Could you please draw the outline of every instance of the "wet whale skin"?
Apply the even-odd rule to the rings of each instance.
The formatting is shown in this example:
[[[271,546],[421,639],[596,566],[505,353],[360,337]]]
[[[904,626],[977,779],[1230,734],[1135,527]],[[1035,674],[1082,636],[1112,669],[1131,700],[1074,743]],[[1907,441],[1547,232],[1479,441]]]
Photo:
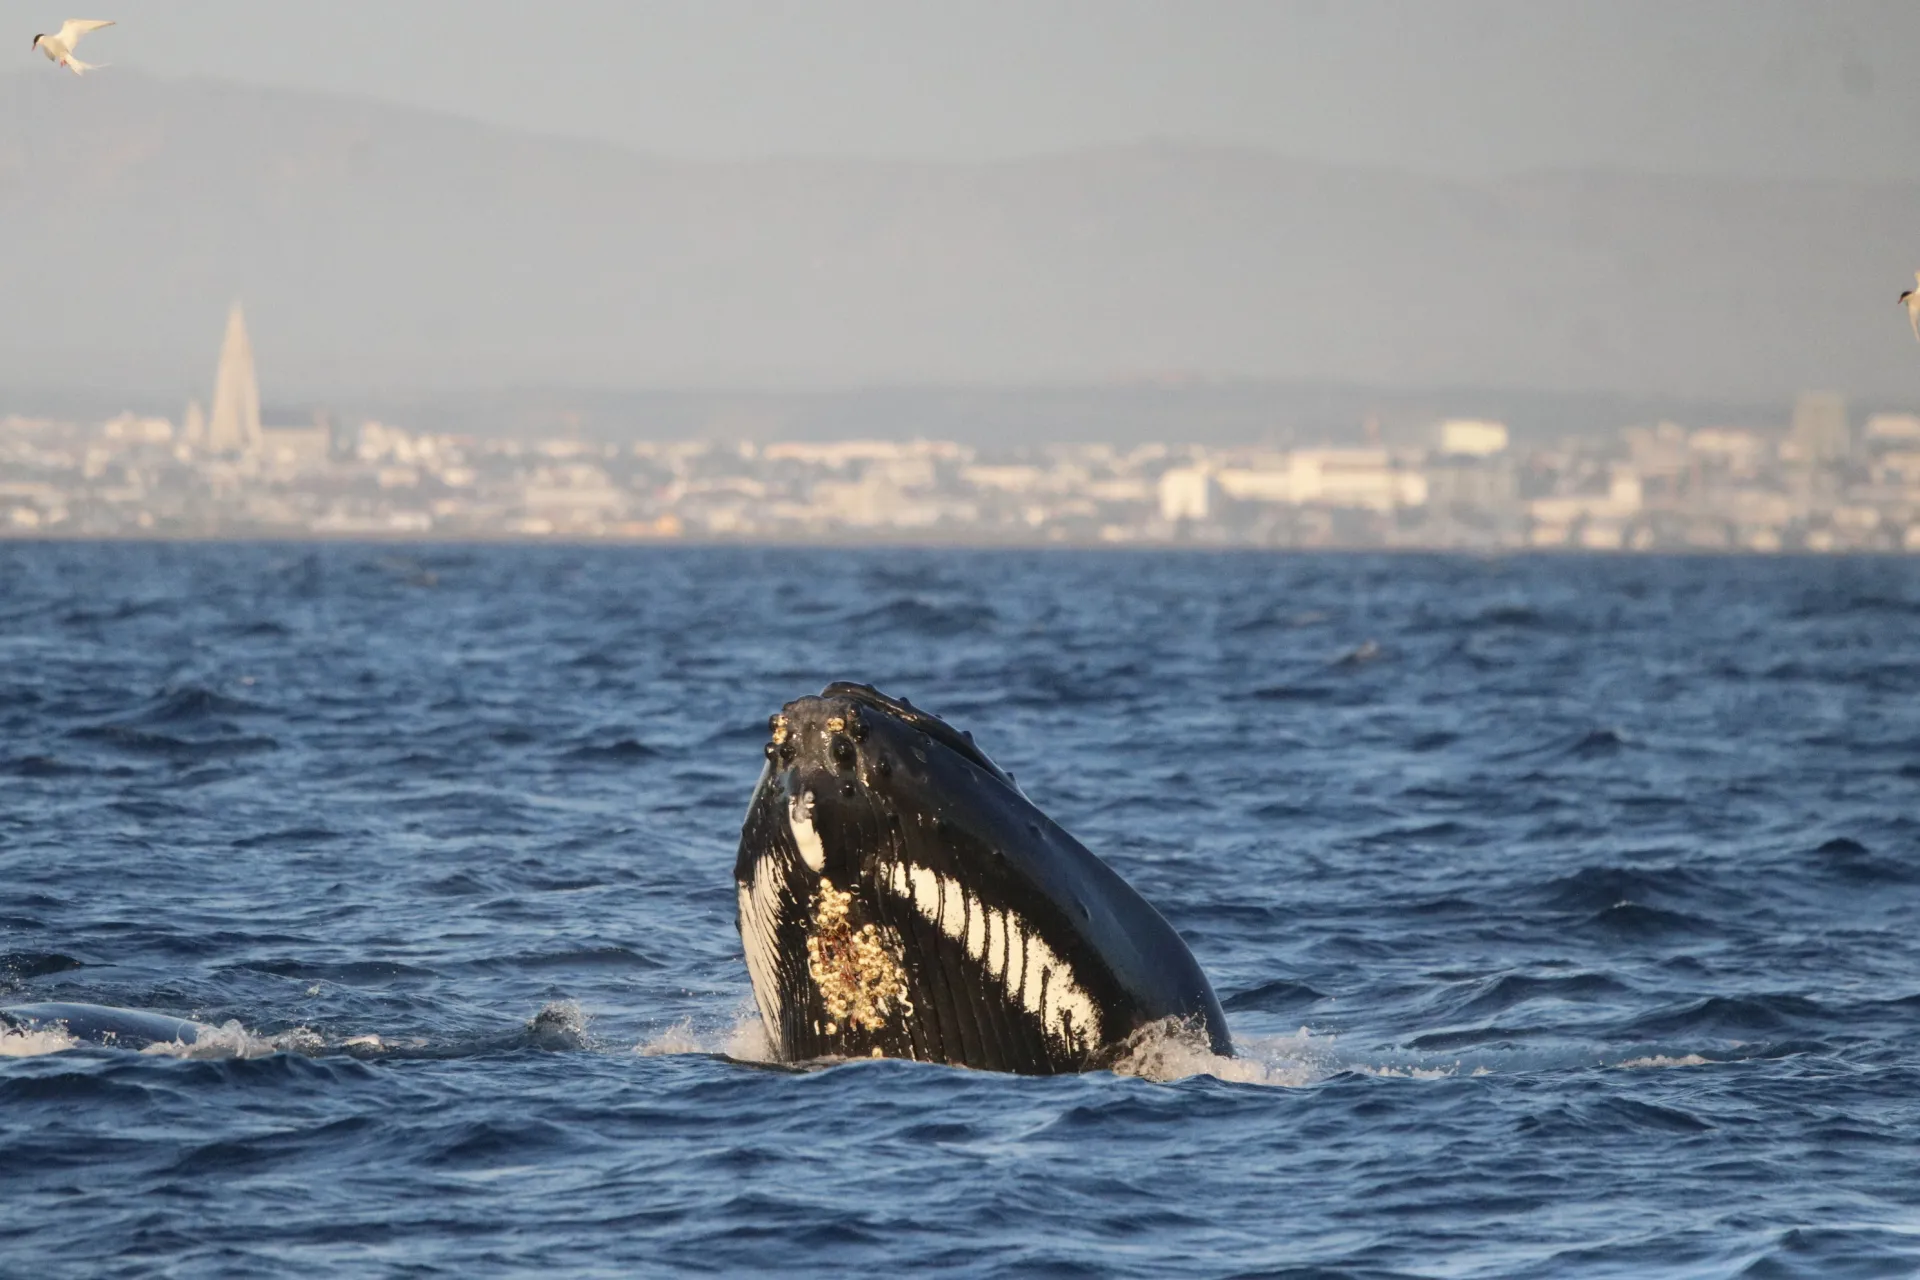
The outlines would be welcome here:
[[[766,765],[745,818],[736,866],[740,930],[758,1005],[782,1059],[885,1056],[1042,1075],[1108,1066],[1136,1032],[1171,1018],[1217,1053],[1232,1052],[1223,1013],[1202,970],[1174,928],[1121,877],[1039,810],[987,756],[943,720],[865,686],[842,683],[791,703],[771,719]]]

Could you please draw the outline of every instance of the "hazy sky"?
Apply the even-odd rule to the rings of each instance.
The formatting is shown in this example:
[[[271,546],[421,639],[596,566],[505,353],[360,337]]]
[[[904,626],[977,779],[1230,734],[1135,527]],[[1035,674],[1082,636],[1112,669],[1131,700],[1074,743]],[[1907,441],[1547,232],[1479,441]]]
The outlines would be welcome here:
[[[1459,174],[1566,166],[1904,180],[1920,169],[1920,2],[1912,0],[955,0],[571,0],[560,6],[501,0],[106,0],[94,7],[121,26],[89,38],[84,57],[167,75],[207,75],[373,96],[535,131],[591,136],[690,158],[812,153],[966,159],[1165,138],[1251,145],[1307,157]],[[0,0],[22,63],[33,31],[56,29],[66,5]]]

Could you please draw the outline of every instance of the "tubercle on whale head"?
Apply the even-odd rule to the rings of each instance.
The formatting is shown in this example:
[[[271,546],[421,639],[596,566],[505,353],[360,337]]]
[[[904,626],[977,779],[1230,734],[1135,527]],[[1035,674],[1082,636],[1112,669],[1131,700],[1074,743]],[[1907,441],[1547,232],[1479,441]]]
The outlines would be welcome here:
[[[966,732],[900,698],[891,697],[869,685],[835,681],[817,695],[794,699],[768,718],[769,737],[763,748],[768,764],[758,794],[771,803],[770,791],[781,797],[779,807],[805,803],[810,812],[815,806],[861,826],[915,823],[939,832],[944,813],[957,797],[931,778],[936,769],[958,766],[977,785],[992,791],[1004,786],[1022,804],[1031,804],[1010,775],[993,762]],[[825,820],[817,830],[826,837],[841,825]],[[833,862],[833,840],[824,855]],[[870,855],[875,843],[860,840]]]
[[[868,739],[868,728],[855,707],[840,700],[821,697],[796,699],[768,718],[769,735],[763,749],[768,764],[754,795],[753,808],[762,814],[761,827],[771,841],[765,848],[785,851],[776,855],[794,893],[815,893],[823,880],[837,879],[844,885],[857,877],[869,851],[858,830],[871,824],[874,795],[862,793],[875,771],[879,753],[856,746],[855,738]],[[877,771],[882,779],[890,775],[891,761]]]
[[[940,747],[970,764],[982,777],[1024,796],[1011,774],[1001,769],[975,743],[970,732],[957,730],[940,718],[914,707],[908,699],[891,697],[868,685],[836,681],[816,696],[797,699],[769,718],[769,739],[763,750],[775,773],[793,779],[803,774],[817,778],[834,775],[834,788],[850,799],[863,787],[884,790],[925,776],[929,753]]]
[[[925,736],[922,729],[891,716],[864,711],[861,702],[837,693],[846,686],[834,685],[820,696],[797,699],[769,719],[770,734],[764,750],[776,773],[792,780],[831,781],[836,790],[845,782],[864,784],[875,774],[882,778],[890,777],[902,766],[901,756],[913,757],[911,740]]]

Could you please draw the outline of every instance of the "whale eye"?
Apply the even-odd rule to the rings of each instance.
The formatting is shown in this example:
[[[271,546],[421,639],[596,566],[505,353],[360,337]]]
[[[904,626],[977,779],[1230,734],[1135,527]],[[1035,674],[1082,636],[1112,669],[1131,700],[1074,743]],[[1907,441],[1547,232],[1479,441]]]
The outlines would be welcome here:
[[[778,756],[783,763],[791,763],[796,753],[796,747],[790,739],[779,744],[778,749]]]
[[[890,760],[885,757],[880,757],[875,762],[874,766],[877,772],[883,776],[890,776],[892,769],[892,764]]]
[[[856,752],[854,745],[849,739],[843,736],[836,736],[831,743],[830,751],[836,762],[843,766],[849,767],[855,762]]]

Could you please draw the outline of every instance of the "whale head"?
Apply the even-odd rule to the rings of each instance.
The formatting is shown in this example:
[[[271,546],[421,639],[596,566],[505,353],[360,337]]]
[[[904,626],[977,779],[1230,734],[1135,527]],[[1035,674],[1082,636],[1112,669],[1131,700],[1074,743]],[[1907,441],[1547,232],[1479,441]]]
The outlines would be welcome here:
[[[1099,1066],[1136,1029],[1169,1016],[1193,1022],[1221,1053],[1229,1049],[1222,1014],[1202,972],[1177,934],[1124,881],[1042,813],[970,738],[937,717],[864,685],[836,683],[815,697],[797,699],[770,718],[765,766],[744,822],[735,873],[741,937],[755,996],[777,1051],[784,1060],[883,1055],[1035,1074]]]

